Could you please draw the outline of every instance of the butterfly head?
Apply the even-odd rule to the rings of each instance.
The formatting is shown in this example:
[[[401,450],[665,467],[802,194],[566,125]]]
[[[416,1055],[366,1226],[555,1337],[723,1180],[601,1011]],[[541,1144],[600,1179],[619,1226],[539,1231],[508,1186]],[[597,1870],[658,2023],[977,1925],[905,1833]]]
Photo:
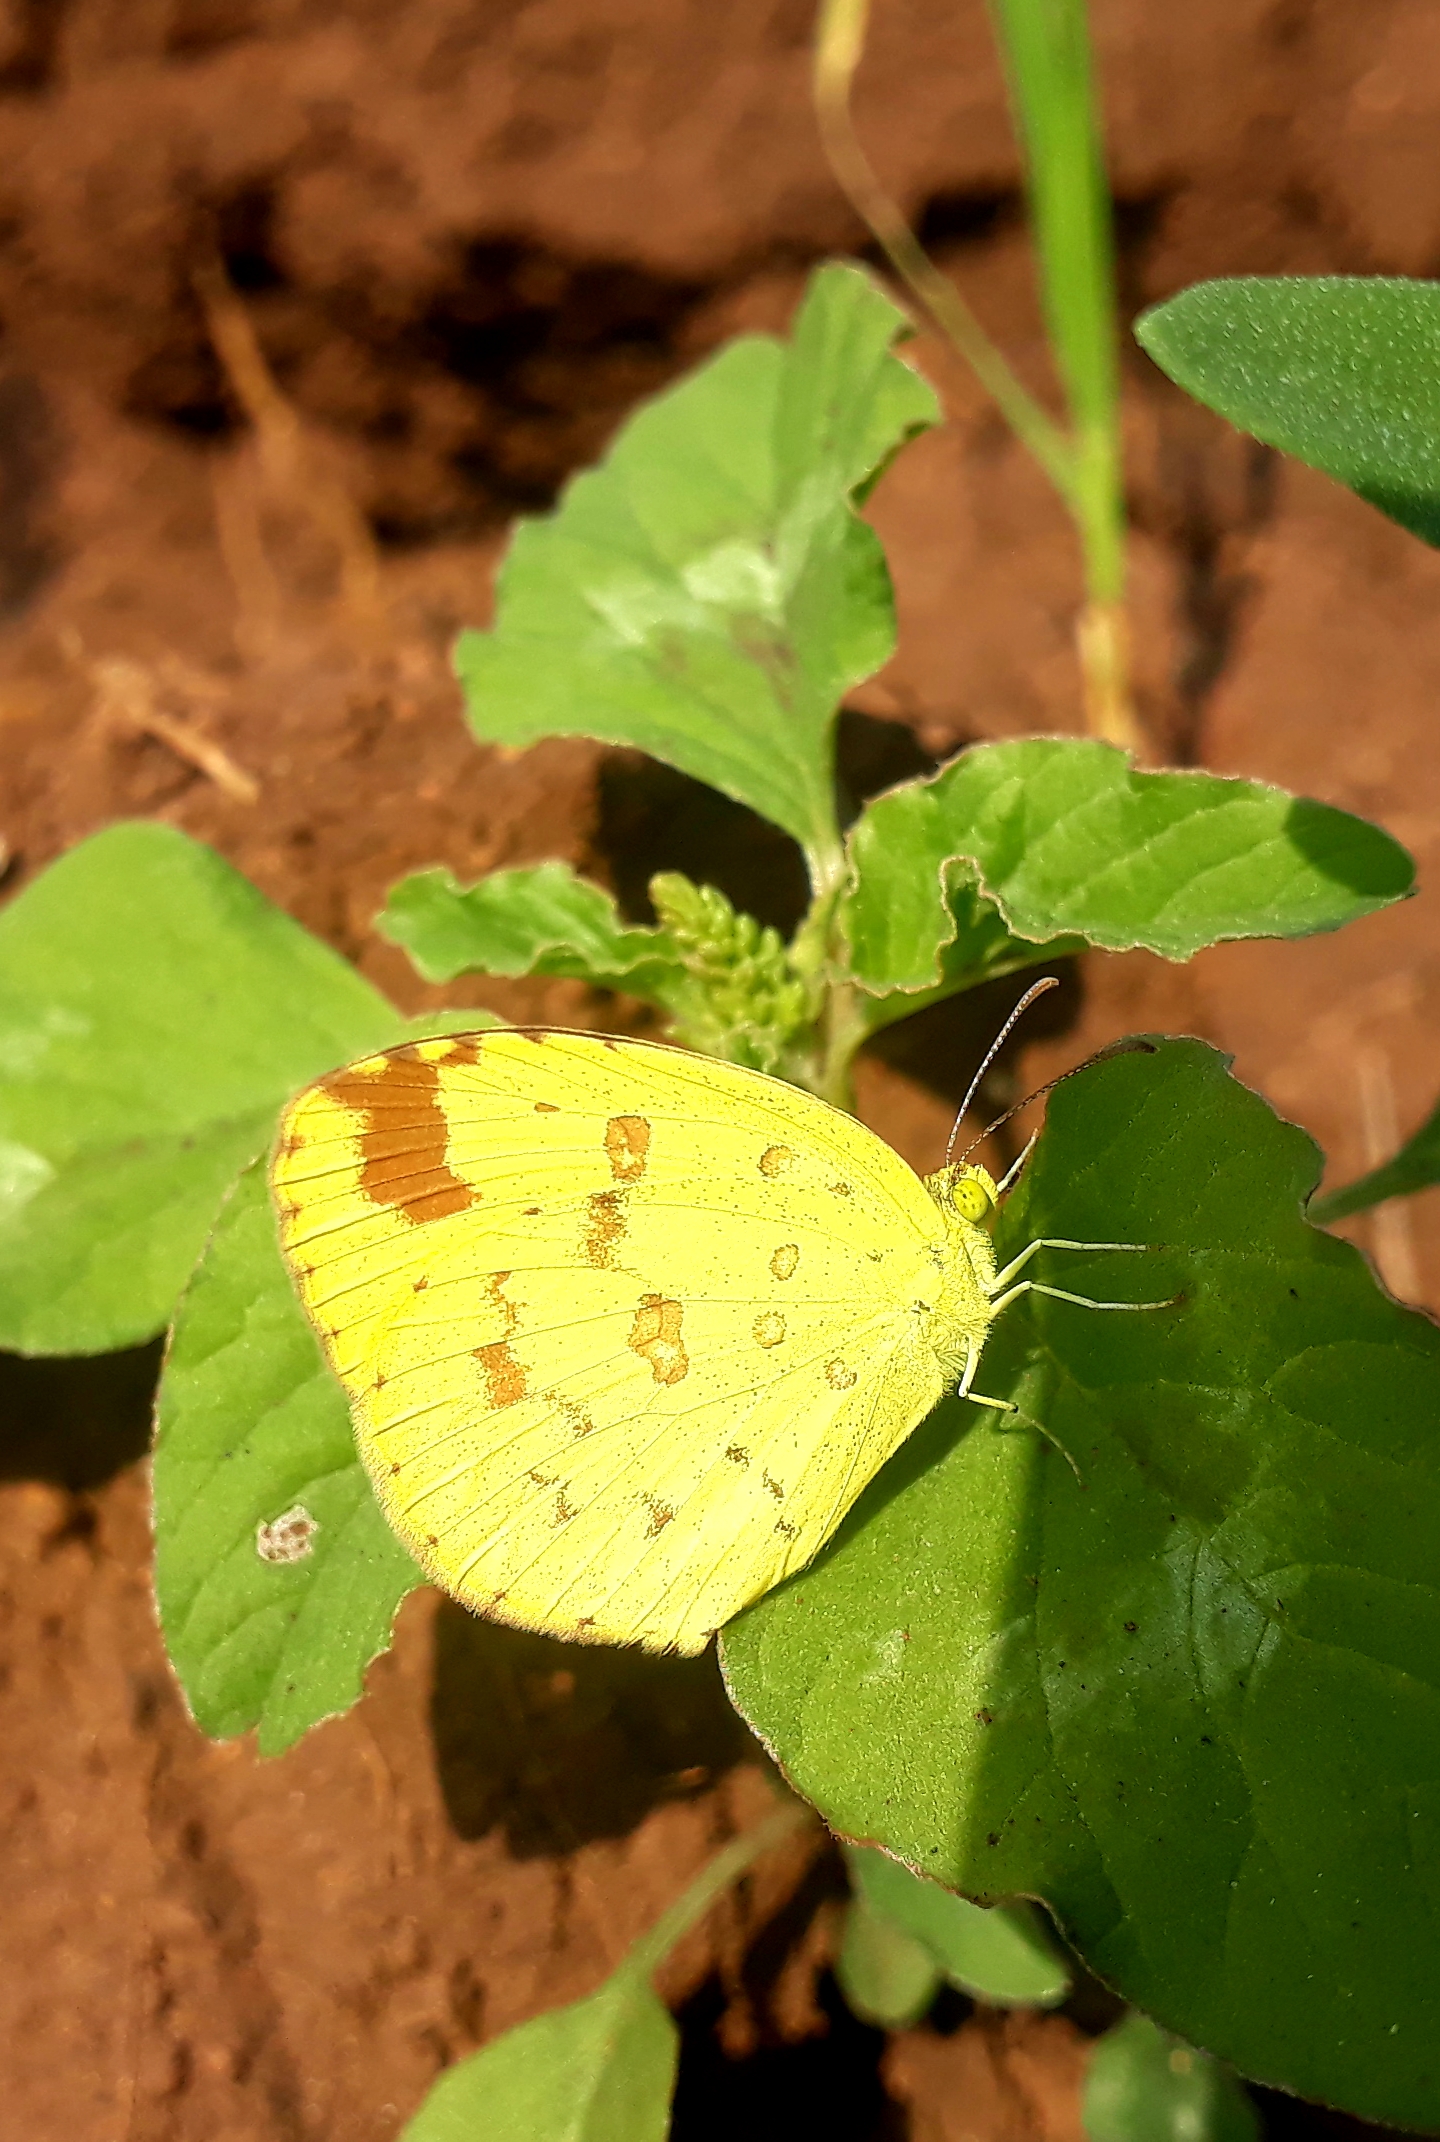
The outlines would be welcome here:
[[[994,1180],[985,1168],[977,1164],[961,1164],[943,1169],[929,1180],[929,1186],[938,1203],[958,1218],[975,1225],[986,1223],[996,1209],[998,1194]]]

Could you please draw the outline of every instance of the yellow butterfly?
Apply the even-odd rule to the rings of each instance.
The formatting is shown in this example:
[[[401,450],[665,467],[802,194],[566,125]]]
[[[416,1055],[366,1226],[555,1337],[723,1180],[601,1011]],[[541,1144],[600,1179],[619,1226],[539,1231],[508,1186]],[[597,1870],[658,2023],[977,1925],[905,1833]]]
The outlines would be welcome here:
[[[984,1167],[955,1164],[922,1181],[877,1135],[815,1097],[761,1073],[651,1043],[558,1030],[512,1028],[413,1043],[361,1060],[310,1085],[286,1110],[271,1172],[284,1250],[303,1302],[350,1400],[360,1452],[391,1525],[435,1582],[481,1615],[566,1638],[698,1653],[717,1626],[814,1557],[871,1477],[951,1386],[985,1406],[971,1383],[993,1318],[1027,1289],[1085,1302],[1018,1275],[1038,1248],[1129,1249],[1137,1245],[1033,1242],[999,1271],[987,1226],[1000,1191]]]

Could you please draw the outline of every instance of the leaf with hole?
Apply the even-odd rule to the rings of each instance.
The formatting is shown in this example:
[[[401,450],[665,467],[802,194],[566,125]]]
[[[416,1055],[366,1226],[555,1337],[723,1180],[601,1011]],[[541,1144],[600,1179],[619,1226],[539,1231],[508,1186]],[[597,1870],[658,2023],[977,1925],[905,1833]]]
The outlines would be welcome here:
[[[277,1755],[320,1720],[349,1708],[360,1695],[365,1667],[386,1646],[399,1601],[426,1579],[386,1525],[356,1451],[346,1398],[323,1358],[282,1262],[263,1161],[253,1164],[238,1181],[177,1313],[159,1393],[153,1473],[156,1599],[168,1652],[199,1726],[216,1739],[257,1727],[260,1753]]]

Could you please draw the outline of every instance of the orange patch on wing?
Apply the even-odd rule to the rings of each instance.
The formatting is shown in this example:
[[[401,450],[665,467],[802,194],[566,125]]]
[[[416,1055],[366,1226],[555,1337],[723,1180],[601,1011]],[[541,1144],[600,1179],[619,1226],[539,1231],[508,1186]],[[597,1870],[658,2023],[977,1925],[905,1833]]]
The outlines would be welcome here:
[[[683,1311],[681,1303],[652,1294],[642,1297],[634,1317],[628,1343],[631,1349],[648,1363],[657,1384],[674,1385],[688,1374],[689,1360],[681,1336]]]
[[[447,1165],[448,1125],[439,1097],[439,1067],[406,1047],[377,1060],[373,1072],[349,1067],[320,1082],[326,1094],[364,1119],[358,1138],[361,1160],[359,1189],[374,1205],[391,1208],[416,1225],[451,1216],[472,1206],[479,1194]]]
[[[534,1105],[534,1112],[541,1113],[551,1113],[560,1112],[558,1104],[554,1104],[538,1100]]]
[[[762,1348],[772,1348],[782,1343],[786,1336],[786,1319],[778,1311],[764,1311],[755,1318],[752,1328],[753,1337]]]
[[[613,1180],[628,1184],[640,1180],[645,1173],[652,1126],[644,1116],[615,1116],[608,1120],[603,1141]]]
[[[518,1307],[504,1296],[503,1289],[512,1276],[509,1270],[493,1272],[487,1280],[485,1290],[491,1303],[501,1316],[503,1330],[507,1336],[515,1330],[519,1317]]]
[[[793,1165],[796,1158],[794,1151],[786,1146],[777,1144],[766,1148],[760,1157],[758,1164],[761,1173],[770,1179],[774,1179]]]
[[[613,1268],[615,1247],[625,1237],[626,1223],[622,1193],[615,1190],[592,1193],[587,1202],[587,1221],[583,1242],[584,1252],[590,1264],[599,1269]]]
[[[499,1410],[516,1404],[527,1396],[526,1371],[511,1351],[510,1343],[506,1340],[475,1349],[475,1354],[486,1380],[488,1401],[492,1408]]]

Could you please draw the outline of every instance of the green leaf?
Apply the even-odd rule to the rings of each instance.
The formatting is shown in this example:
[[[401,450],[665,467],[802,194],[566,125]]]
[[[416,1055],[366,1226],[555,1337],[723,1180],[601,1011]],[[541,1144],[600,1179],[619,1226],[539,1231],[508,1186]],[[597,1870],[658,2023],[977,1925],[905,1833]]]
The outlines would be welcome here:
[[[402,2142],[566,2142],[665,2142],[678,2057],[678,2031],[643,1972],[624,1965],[595,1994],[520,2025],[442,2075],[402,2134]]]
[[[630,419],[602,466],[573,480],[553,517],[521,524],[499,579],[495,629],[462,635],[456,661],[477,735],[512,747],[576,733],[640,748],[741,801],[790,832],[822,868],[838,860],[830,728],[843,693],[886,661],[895,638],[890,584],[879,542],[852,508],[900,445],[939,416],[931,388],[889,353],[906,321],[860,268],[833,264],[813,276],[790,342],[744,336]]]
[[[1336,478],[1430,544],[1440,544],[1440,284],[1402,279],[1326,276],[1313,278],[1233,278],[1199,284],[1140,316],[1134,331],[1149,355],[1182,387],[1243,430]]]
[[[731,1694],[795,1783],[841,1833],[879,1843],[918,1870],[979,1900],[1042,1897],[1095,1972],[1163,2023],[1255,2077],[1406,2127],[1440,2122],[1440,1980],[1414,1962],[1434,1952],[1440,1873],[1440,1331],[1382,1294],[1357,1251],[1307,1224],[1300,1208],[1319,1171],[1316,1148],[1191,1040],[1097,1063],[1052,1096],[1047,1130],[996,1231],[1002,1257],[1037,1235],[1169,1245],[1142,1256],[1040,1253],[1033,1276],[1099,1300],[1184,1298],[1174,1309],[1113,1316],[1030,1295],[999,1319],[976,1381],[1046,1427],[1079,1469],[1034,1430],[946,1401],[878,1477],[817,1563],[731,1624],[721,1646]]]
[[[1392,1198],[1410,1195],[1440,1182],[1440,1104],[1390,1160],[1349,1184],[1311,1201],[1308,1214],[1315,1223],[1327,1225]]]
[[[932,1883],[884,1853],[869,1848],[849,1846],[845,1853],[854,1884],[872,1911],[920,1942],[952,1985],[994,2005],[1051,2006],[1065,1999],[1070,1987],[1070,1973],[1036,1913],[1028,1906],[981,1907]]]
[[[1082,2103],[1083,2124],[1090,2142],[1258,2142],[1260,2122],[1253,2102],[1241,2084],[1220,2064],[1160,2031],[1148,2018],[1132,2012],[1096,2043],[1087,2072]]]
[[[839,1986],[850,2009],[862,2020],[885,2030],[907,2029],[927,2013],[945,1980],[928,1947],[885,1913],[872,1907],[863,1893],[855,1893],[848,1908],[835,1969]]]
[[[319,1720],[349,1708],[361,1692],[365,1667],[387,1644],[395,1611],[405,1594],[426,1580],[385,1523],[358,1457],[344,1394],[325,1363],[282,1262],[262,1161],[243,1174],[221,1215],[198,1271],[179,1306],[160,1389],[153,1476],[157,1601],[169,1654],[199,1726],[216,1739],[257,1727],[261,1754],[279,1754]],[[294,1561],[268,1559],[289,1537],[302,1550]]]
[[[1115,747],[1093,741],[1038,739],[978,746],[963,752],[932,777],[890,790],[869,805],[848,838],[852,879],[841,911],[859,981],[872,993],[932,991],[1076,948],[1076,940],[1110,949],[1147,948],[1177,961],[1220,939],[1299,936],[1329,930],[1409,894],[1415,868],[1403,849],[1380,829],[1350,814],[1258,784],[1195,772],[1138,773]]]
[[[394,885],[376,925],[380,933],[404,949],[421,975],[431,981],[447,981],[463,973],[564,976],[649,998],[684,977],[665,932],[623,924],[612,896],[559,861],[493,874],[464,889],[447,868],[418,872]]]
[[[222,1193],[240,1168],[266,1145],[286,1094],[333,1065],[396,1037],[397,1015],[357,972],[273,905],[213,852],[163,824],[120,824],[80,844],[0,911],[0,1346],[27,1353],[97,1352],[134,1344],[162,1328],[205,1240]]]

